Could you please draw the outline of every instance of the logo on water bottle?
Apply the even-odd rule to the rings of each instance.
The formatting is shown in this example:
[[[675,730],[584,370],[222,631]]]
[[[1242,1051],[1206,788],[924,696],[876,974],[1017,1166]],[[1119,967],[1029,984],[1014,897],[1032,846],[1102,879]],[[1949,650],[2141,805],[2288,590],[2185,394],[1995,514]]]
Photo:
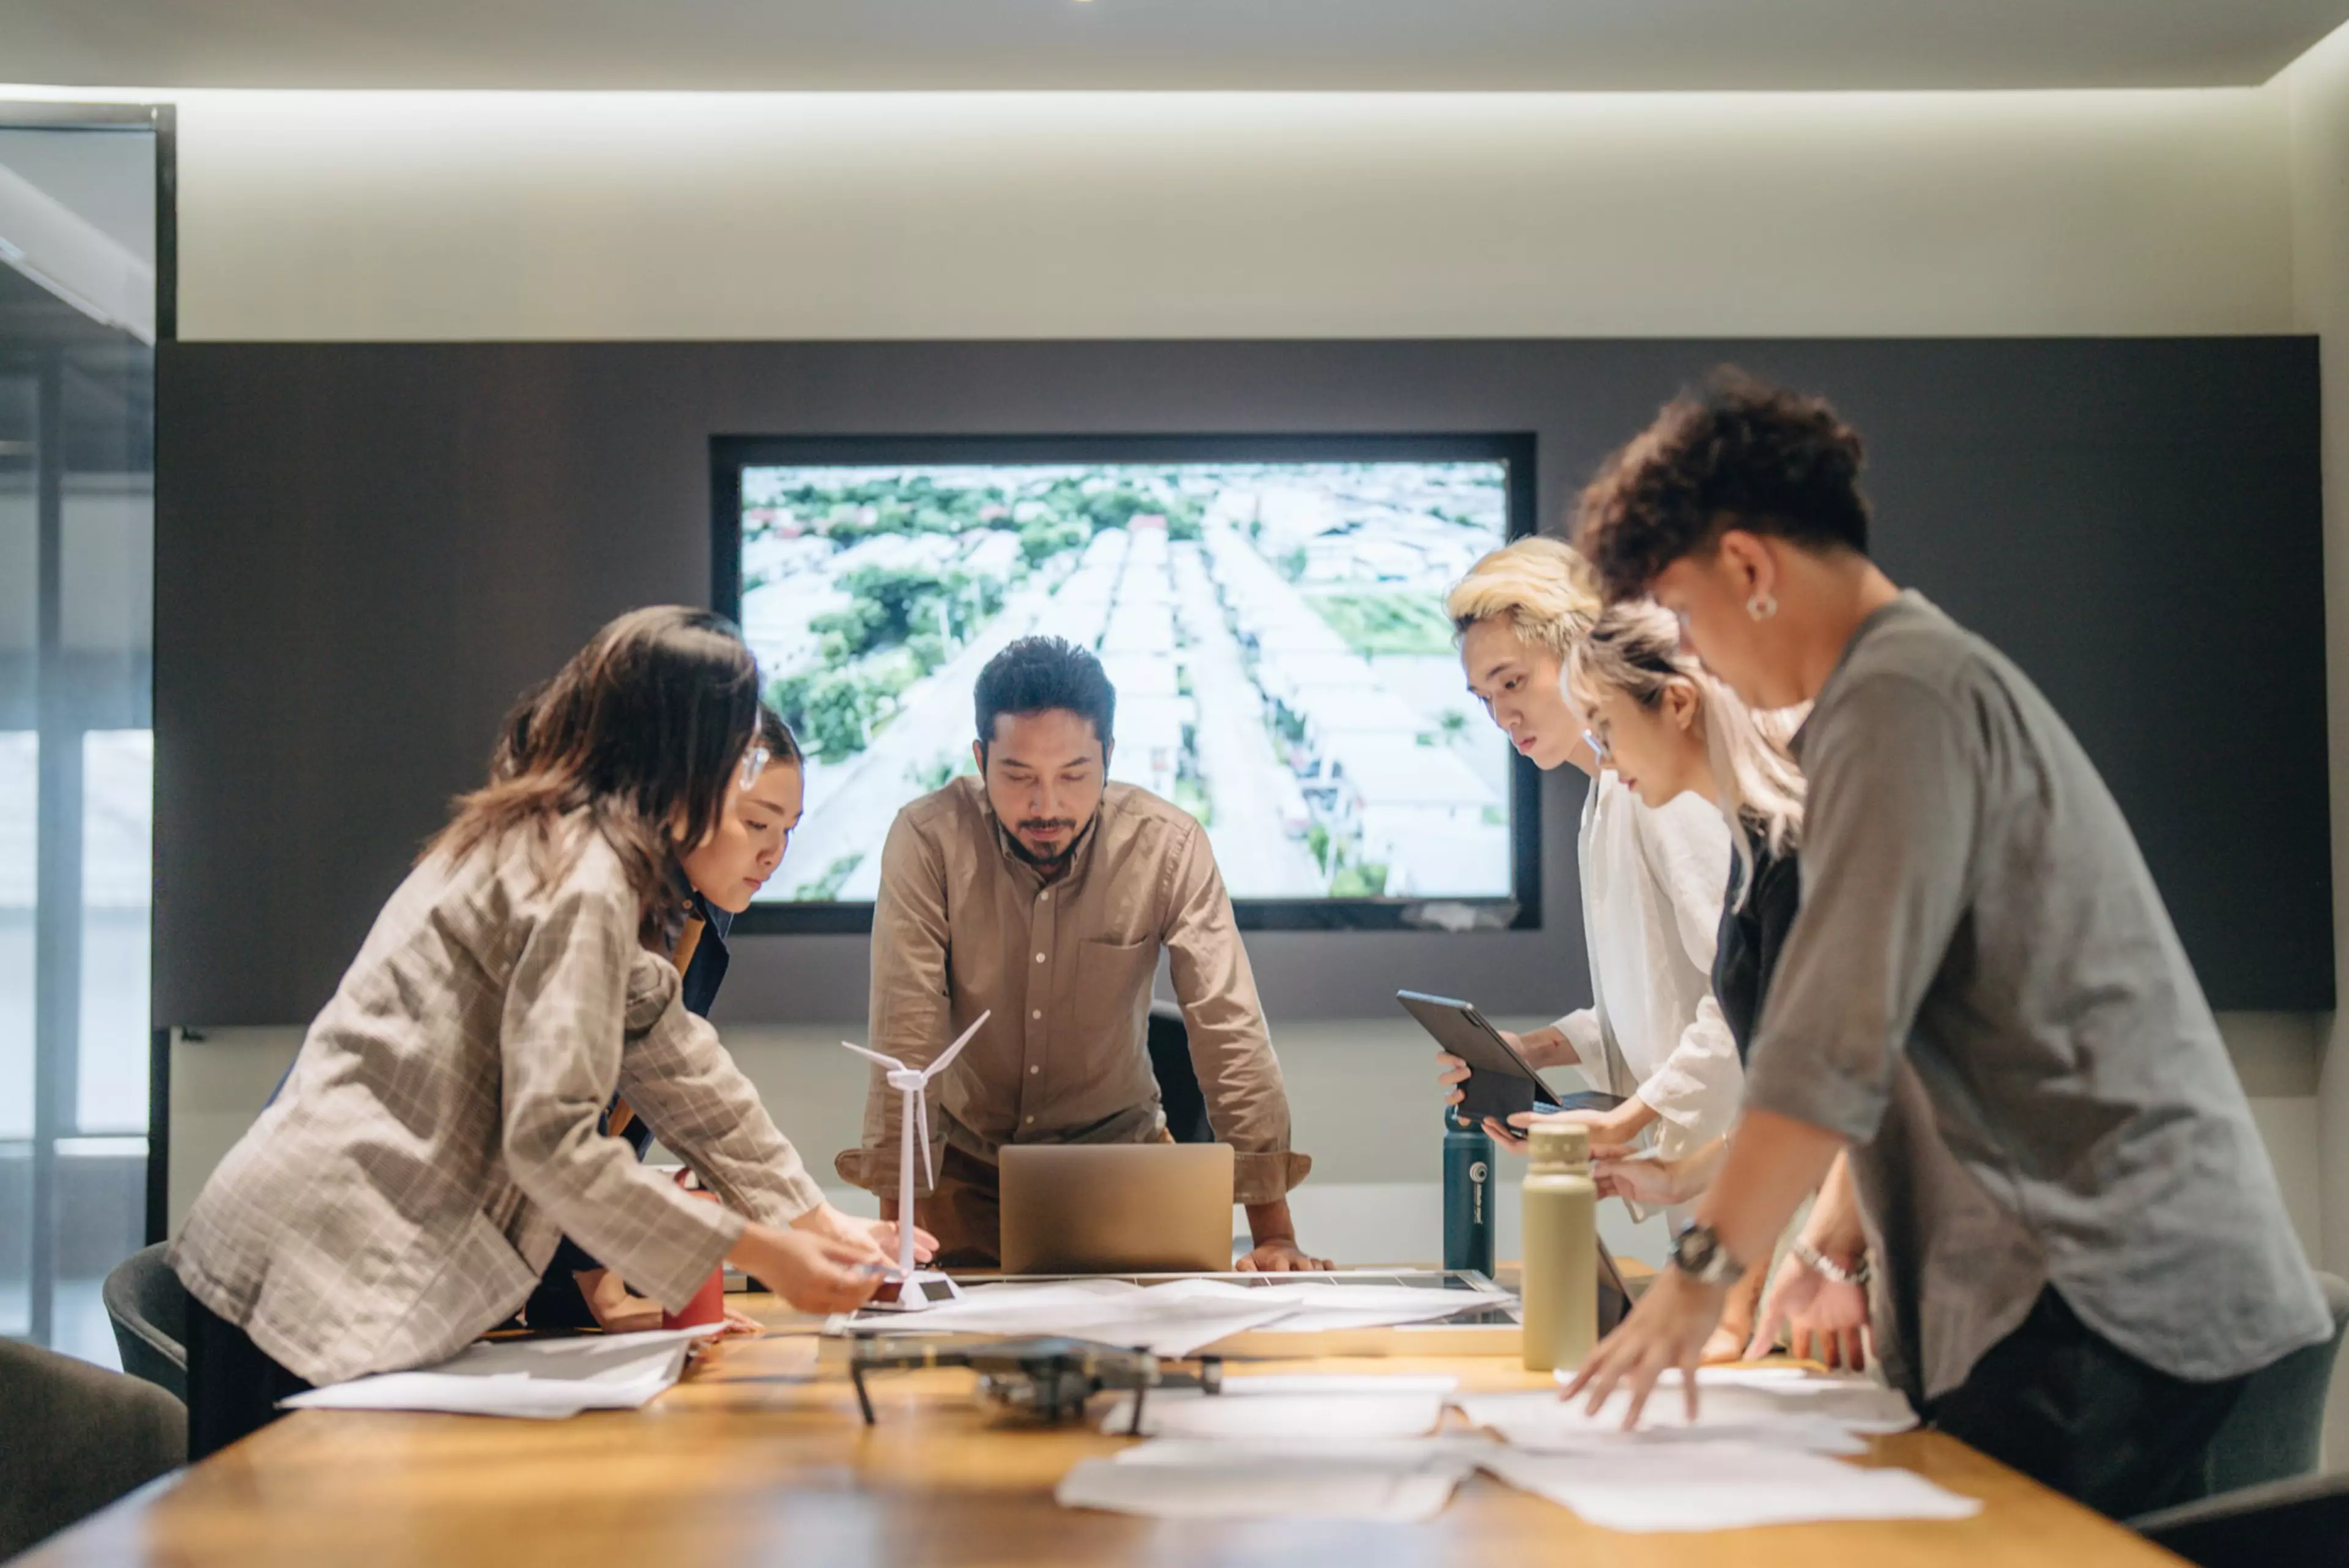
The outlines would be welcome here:
[[[1482,1183],[1487,1180],[1489,1172],[1487,1165],[1482,1161],[1475,1161],[1470,1165],[1468,1174],[1472,1182]]]

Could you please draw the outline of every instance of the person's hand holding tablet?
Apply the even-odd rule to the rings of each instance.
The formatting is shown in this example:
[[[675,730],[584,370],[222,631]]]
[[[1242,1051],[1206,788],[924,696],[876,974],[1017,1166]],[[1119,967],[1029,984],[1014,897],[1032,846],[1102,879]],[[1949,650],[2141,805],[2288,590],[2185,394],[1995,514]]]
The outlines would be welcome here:
[[[1579,1057],[1568,1037],[1553,1025],[1522,1034],[1506,1030],[1496,1031],[1529,1065],[1537,1068],[1579,1065]],[[1445,1104],[1459,1104],[1464,1096],[1460,1087],[1470,1077],[1471,1068],[1462,1057],[1440,1049],[1436,1054],[1440,1083],[1446,1090]]]

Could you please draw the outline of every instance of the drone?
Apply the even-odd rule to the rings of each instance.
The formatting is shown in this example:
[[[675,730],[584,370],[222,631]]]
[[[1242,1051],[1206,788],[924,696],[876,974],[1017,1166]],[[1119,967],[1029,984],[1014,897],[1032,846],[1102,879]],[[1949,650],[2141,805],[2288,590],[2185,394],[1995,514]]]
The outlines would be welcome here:
[[[851,1353],[850,1372],[865,1425],[873,1426],[877,1419],[864,1380],[867,1371],[966,1367],[978,1373],[981,1398],[997,1406],[1053,1425],[1081,1416],[1089,1398],[1102,1391],[1132,1391],[1134,1398],[1130,1435],[1140,1435],[1144,1393],[1150,1388],[1195,1388],[1211,1395],[1221,1392],[1221,1358],[1200,1357],[1195,1372],[1170,1369],[1152,1352],[1068,1337],[1048,1336],[1014,1338],[951,1346],[895,1345],[886,1341],[859,1340]]]

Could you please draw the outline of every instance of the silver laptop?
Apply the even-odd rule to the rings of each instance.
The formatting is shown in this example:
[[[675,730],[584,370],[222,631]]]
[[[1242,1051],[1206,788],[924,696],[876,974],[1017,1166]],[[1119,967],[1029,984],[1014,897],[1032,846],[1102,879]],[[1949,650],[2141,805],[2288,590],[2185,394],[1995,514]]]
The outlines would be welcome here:
[[[1229,1144],[1120,1144],[1007,1145],[999,1150],[1001,1266],[1006,1274],[1224,1273],[1232,1268],[1234,1155]]]

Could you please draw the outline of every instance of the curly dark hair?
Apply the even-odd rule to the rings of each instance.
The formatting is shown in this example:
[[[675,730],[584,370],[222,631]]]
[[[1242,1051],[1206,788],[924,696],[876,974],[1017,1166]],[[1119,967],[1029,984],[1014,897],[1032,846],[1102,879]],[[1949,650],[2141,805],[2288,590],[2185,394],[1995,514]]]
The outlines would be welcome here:
[[[1011,641],[983,667],[975,685],[974,702],[978,738],[983,745],[993,741],[999,714],[1025,715],[1055,708],[1070,710],[1089,720],[1104,748],[1112,740],[1115,693],[1097,657],[1088,650],[1056,636],[1032,635]]]
[[[1665,407],[1651,425],[1606,460],[1580,497],[1577,543],[1597,571],[1610,603],[1642,596],[1671,562],[1709,548],[1729,526],[1783,538],[1814,551],[1867,551],[1869,507],[1857,483],[1865,455],[1861,440],[1823,398],[1776,386],[1724,366]]]

